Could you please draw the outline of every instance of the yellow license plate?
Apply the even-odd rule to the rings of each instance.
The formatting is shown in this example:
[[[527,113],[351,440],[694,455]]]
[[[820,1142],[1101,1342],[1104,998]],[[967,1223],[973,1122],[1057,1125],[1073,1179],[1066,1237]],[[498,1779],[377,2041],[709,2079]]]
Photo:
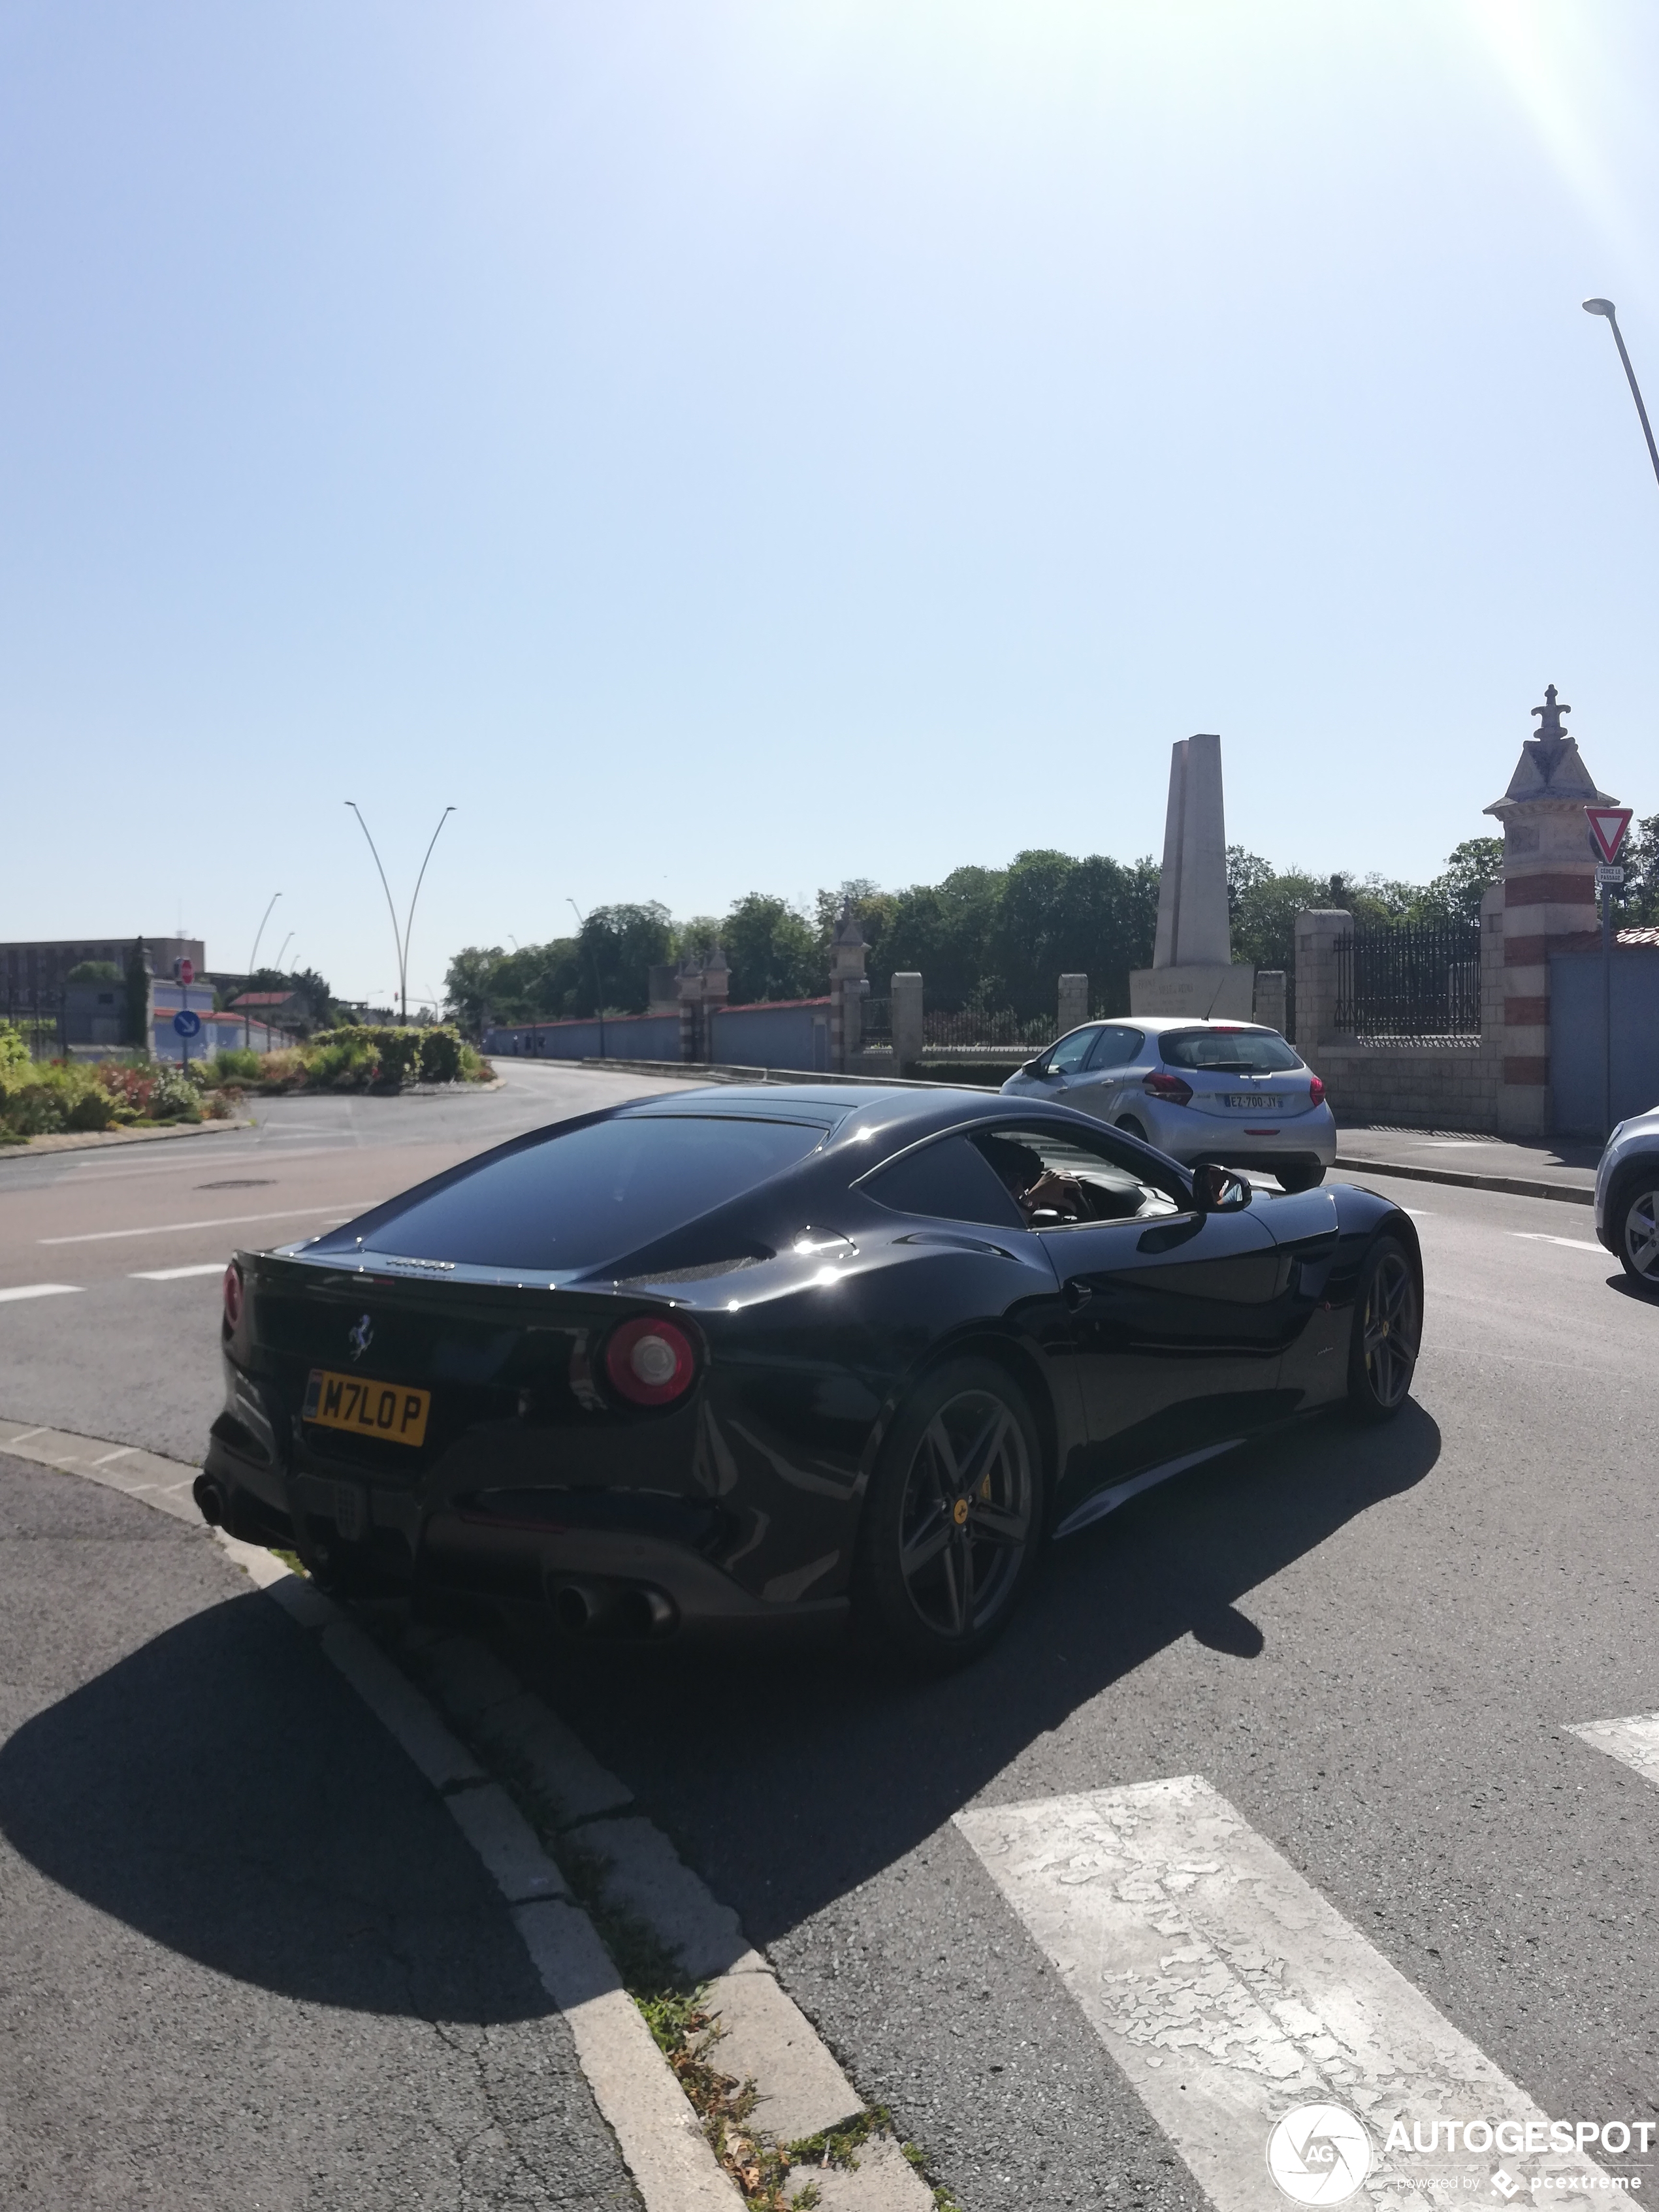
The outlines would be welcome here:
[[[430,1407],[429,1391],[377,1382],[362,1376],[313,1369],[309,1375],[302,1418],[318,1425],[416,1447],[423,1443]]]

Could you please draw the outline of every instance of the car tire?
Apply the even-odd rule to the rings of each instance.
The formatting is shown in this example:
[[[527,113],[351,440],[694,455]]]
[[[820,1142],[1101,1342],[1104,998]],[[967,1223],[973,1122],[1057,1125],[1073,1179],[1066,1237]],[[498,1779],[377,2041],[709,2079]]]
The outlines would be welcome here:
[[[1133,1138],[1143,1142],[1150,1142],[1146,1128],[1134,1115],[1126,1115],[1120,1118],[1115,1124],[1116,1127]]]
[[[1659,1160],[1640,1164],[1621,1175],[1614,1186],[1604,1214],[1610,1243],[1627,1277],[1650,1290],[1659,1290]]]
[[[1386,1234],[1375,1240],[1362,1263],[1354,1297],[1348,1366],[1348,1401],[1354,1413],[1365,1423],[1378,1423],[1395,1417],[1409,1395],[1420,1347],[1421,1303],[1416,1273],[1408,1252],[1398,1238]]]
[[[1024,1395],[1000,1364],[982,1358],[959,1358],[927,1375],[901,1405],[879,1451],[863,1512],[855,1586],[857,1609],[888,1648],[922,1668],[940,1672],[975,1659],[1002,1632],[1030,1584],[1044,1526],[1044,1475],[1037,1431]]]
[[[1292,1194],[1311,1189],[1322,1182],[1327,1171],[1324,1164],[1316,1162],[1287,1164],[1273,1170],[1283,1192]]]

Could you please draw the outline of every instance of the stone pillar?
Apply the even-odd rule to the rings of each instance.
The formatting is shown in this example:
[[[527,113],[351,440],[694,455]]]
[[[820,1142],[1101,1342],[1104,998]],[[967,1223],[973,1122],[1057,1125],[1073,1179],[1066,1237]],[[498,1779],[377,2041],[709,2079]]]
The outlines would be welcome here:
[[[1560,718],[1571,710],[1551,684],[1544,705],[1531,711],[1540,718],[1540,732],[1523,744],[1520,761],[1505,793],[1485,811],[1502,823],[1504,842],[1502,926],[1504,1018],[1497,1119],[1498,1134],[1520,1139],[1541,1138],[1550,1131],[1550,953],[1595,932],[1595,863],[1584,811],[1586,805],[1617,804],[1596,788]]]
[[[1061,974],[1059,979],[1056,1036],[1062,1036],[1089,1020],[1089,980],[1086,973]]]
[[[1215,733],[1198,734],[1174,744],[1153,963],[1158,969],[1183,965],[1227,965],[1231,960],[1220,738]]]
[[[832,1072],[847,1073],[848,1058],[860,1049],[861,1013],[866,961],[869,948],[848,899],[832,939],[830,984],[830,1055]]]
[[[902,972],[893,974],[890,984],[892,1042],[895,1073],[901,1076],[916,1074],[921,1067],[924,1041],[923,1014],[923,976],[918,972]]]
[[[1174,744],[1152,968],[1130,973],[1130,1011],[1136,1014],[1249,1020],[1252,1011],[1254,972],[1247,963],[1231,963],[1220,740],[1214,733],[1200,733]]]
[[[1254,1016],[1255,1022],[1284,1035],[1286,1029],[1288,993],[1286,970],[1257,969],[1255,979]]]
[[[1342,938],[1351,937],[1354,925],[1352,914],[1342,908],[1306,910],[1296,919],[1296,1020],[1297,1049],[1317,1069],[1315,1054],[1320,1044],[1336,1036],[1337,947]]]
[[[706,1055],[702,1032],[703,975],[702,963],[690,955],[680,963],[676,978],[680,1018],[680,1057],[683,1062],[697,1062]]]

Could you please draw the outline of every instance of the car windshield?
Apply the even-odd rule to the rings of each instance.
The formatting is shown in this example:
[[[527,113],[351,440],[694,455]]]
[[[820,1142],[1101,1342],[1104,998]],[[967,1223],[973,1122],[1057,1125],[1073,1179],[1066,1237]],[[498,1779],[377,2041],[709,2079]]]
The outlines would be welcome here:
[[[1270,1031],[1217,1029],[1167,1033],[1158,1041],[1163,1061],[1167,1066],[1243,1074],[1274,1073],[1300,1070],[1304,1064],[1282,1037]]]
[[[583,1269],[619,1257],[690,1221],[802,1159],[823,1140],[823,1124],[722,1115],[674,1115],[623,1116],[550,1136],[532,1146],[486,1159],[446,1187],[368,1218],[368,1227],[354,1222],[310,1245],[309,1251],[367,1249],[386,1255],[488,1267],[553,1272]]]

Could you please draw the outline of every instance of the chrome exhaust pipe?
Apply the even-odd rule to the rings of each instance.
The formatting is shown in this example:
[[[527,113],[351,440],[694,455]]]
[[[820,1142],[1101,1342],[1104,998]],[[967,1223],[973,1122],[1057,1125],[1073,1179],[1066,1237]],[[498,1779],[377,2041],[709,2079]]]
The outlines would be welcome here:
[[[552,1611],[558,1626],[569,1635],[585,1635],[595,1629],[609,1609],[609,1594],[592,1584],[571,1581],[559,1583],[551,1593]]]
[[[678,1611],[664,1592],[647,1585],[631,1586],[622,1594],[618,1609],[622,1625],[629,1634],[645,1638],[656,1638],[670,1635],[678,1625]]]

